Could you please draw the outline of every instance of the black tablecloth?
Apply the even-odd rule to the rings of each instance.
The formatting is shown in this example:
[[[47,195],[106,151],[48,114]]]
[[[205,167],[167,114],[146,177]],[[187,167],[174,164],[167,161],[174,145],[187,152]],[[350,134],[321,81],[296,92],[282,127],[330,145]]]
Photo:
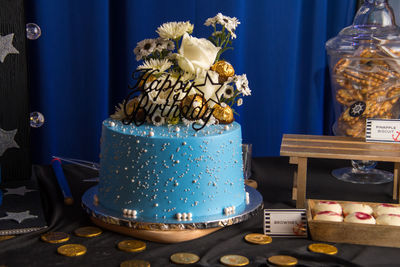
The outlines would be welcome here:
[[[243,223],[224,228],[212,234],[196,240],[175,244],[163,244],[146,241],[147,247],[145,251],[137,253],[130,253],[121,251],[116,248],[117,243],[130,237],[108,231],[97,237],[91,238],[74,237],[73,230],[82,226],[92,225],[89,218],[80,205],[80,199],[83,193],[95,183],[81,181],[84,179],[98,176],[95,171],[72,165],[64,165],[64,170],[74,196],[75,202],[74,206],[65,206],[56,179],[50,166],[35,166],[34,170],[38,178],[48,226],[46,230],[23,235],[9,240],[0,242],[0,265],[13,266],[117,266],[125,260],[134,259],[141,259],[149,261],[152,266],[177,266],[170,262],[169,258],[173,253],[182,252],[190,252],[195,253],[201,257],[201,261],[191,266],[224,266],[218,262],[220,257],[227,254],[238,254],[248,257],[251,263],[247,266],[271,266],[267,261],[268,257],[279,254],[294,256],[299,260],[298,266],[400,266],[400,248],[392,248],[345,244],[338,243],[334,244],[339,250],[338,254],[333,256],[313,253],[307,250],[307,246],[315,241],[307,239],[273,238],[273,242],[267,245],[253,245],[245,242],[243,238],[246,234],[255,232],[262,233],[262,213]],[[348,161],[310,159],[308,167],[307,198],[380,202],[392,202],[392,183],[377,185],[360,185],[342,182],[337,180],[330,175],[331,169],[350,165]],[[291,191],[294,166],[289,165],[287,157],[255,158],[252,163],[252,178],[258,182],[258,189],[264,197],[265,208],[295,208],[295,203],[291,199]],[[74,258],[70,258],[57,254],[56,250],[59,244],[49,244],[40,240],[40,235],[48,231],[61,231],[72,234],[68,243],[77,243],[85,245],[88,250],[85,255]],[[387,163],[377,166],[386,169],[392,168],[391,164]]]

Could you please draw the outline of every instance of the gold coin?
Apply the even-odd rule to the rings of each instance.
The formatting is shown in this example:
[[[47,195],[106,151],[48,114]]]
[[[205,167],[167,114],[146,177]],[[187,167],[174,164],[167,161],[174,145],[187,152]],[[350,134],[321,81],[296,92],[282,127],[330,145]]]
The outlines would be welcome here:
[[[75,235],[79,236],[80,237],[95,237],[100,235],[101,233],[102,235],[102,231],[100,228],[91,226],[86,226],[88,227],[83,227],[79,228],[74,231]]]
[[[42,241],[44,241],[50,243],[62,243],[68,241],[70,237],[68,234],[61,232],[48,232],[42,235],[41,236]]]
[[[257,244],[261,245],[268,244],[272,242],[272,238],[270,236],[262,234],[256,233],[253,233],[246,235],[244,238],[246,241],[253,244]]]
[[[130,252],[138,252],[142,251],[146,249],[146,243],[143,242],[138,240],[125,240],[118,243],[118,248],[123,251]]]
[[[244,266],[249,264],[249,260],[246,257],[238,255],[225,255],[220,258],[220,262],[225,265],[228,266]]]
[[[135,259],[133,260],[129,260],[125,261],[120,264],[120,267],[150,267],[150,263],[149,262],[144,260],[139,260]]]
[[[179,264],[191,264],[196,262],[199,261],[200,257],[198,255],[191,253],[176,253],[170,256],[170,260],[174,263]]]
[[[16,236],[12,235],[6,235],[4,236],[0,236],[0,241],[8,240],[13,238]]]
[[[290,256],[284,255],[276,255],[268,258],[268,261],[272,264],[279,266],[293,266],[297,264],[298,262],[299,261],[295,258]]]
[[[318,243],[313,243],[315,244],[310,244],[308,247],[309,250],[313,252],[326,254],[330,255],[334,255],[337,254],[338,250],[337,248],[333,246],[328,244]]]
[[[70,257],[80,256],[85,254],[87,250],[85,246],[78,244],[65,244],[67,245],[63,245],[57,248],[57,252],[62,255]]]

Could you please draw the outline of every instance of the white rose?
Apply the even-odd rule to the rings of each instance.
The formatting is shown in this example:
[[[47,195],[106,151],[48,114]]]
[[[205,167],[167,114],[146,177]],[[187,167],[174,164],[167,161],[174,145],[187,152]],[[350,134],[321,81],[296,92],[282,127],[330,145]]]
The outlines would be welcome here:
[[[190,34],[184,33],[182,41],[181,46],[176,57],[178,61],[180,68],[187,72],[192,73],[198,73],[204,70],[208,70],[214,62],[216,58],[217,54],[221,47],[216,47],[213,43],[208,40],[204,38],[196,38],[189,35]]]

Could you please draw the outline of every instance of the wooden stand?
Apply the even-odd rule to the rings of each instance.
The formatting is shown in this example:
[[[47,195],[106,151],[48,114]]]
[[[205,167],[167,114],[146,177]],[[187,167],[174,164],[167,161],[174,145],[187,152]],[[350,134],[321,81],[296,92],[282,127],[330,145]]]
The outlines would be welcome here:
[[[305,208],[306,200],[307,161],[310,158],[342,159],[355,160],[366,160],[392,162],[394,163],[393,195],[393,199],[400,203],[400,198],[399,194],[400,190],[399,180],[400,160],[400,144],[386,143],[367,143],[364,139],[360,139],[349,137],[323,136],[285,134],[282,139],[280,155],[290,157],[289,164],[297,164],[297,169],[294,174],[292,194],[292,199],[296,201],[296,208]]]

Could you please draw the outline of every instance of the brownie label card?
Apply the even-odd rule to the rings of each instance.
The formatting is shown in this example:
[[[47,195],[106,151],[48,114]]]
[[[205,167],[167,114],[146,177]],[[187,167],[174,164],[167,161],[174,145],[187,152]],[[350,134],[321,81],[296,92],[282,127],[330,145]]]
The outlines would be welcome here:
[[[367,119],[366,128],[366,142],[386,142],[393,143],[400,142],[400,120],[388,119]]]
[[[307,228],[306,209],[264,209],[264,234],[271,236],[282,237],[300,237],[307,238]]]

